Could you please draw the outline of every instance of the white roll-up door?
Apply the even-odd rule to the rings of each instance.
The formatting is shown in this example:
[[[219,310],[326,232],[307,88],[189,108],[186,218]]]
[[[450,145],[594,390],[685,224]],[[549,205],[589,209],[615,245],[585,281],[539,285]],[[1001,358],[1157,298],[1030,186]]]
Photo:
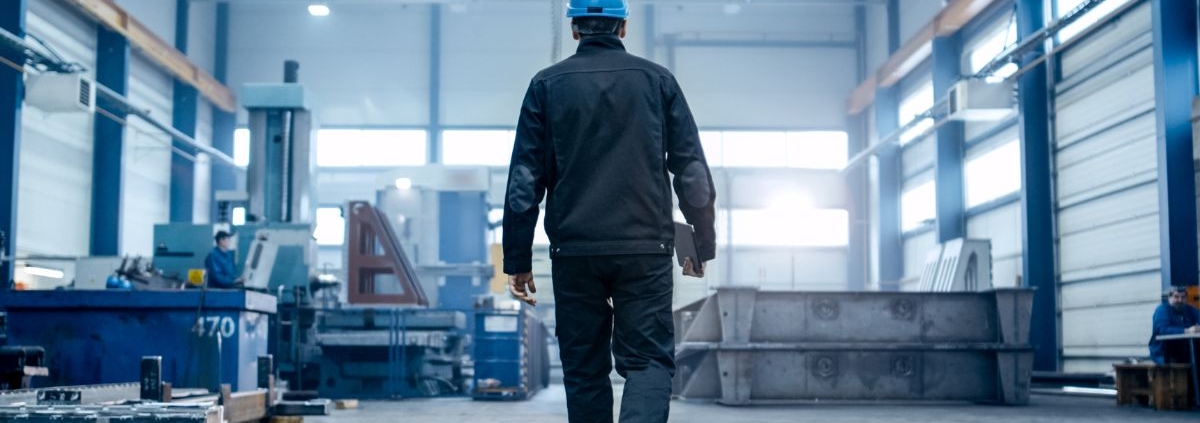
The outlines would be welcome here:
[[[1157,177],[1157,160],[1151,12],[1148,1],[1064,51],[1059,62],[1062,78],[1055,88],[1055,156],[1059,271],[1060,281],[1061,335],[1065,372],[1099,372],[1111,370],[1110,363],[1129,357],[1146,357],[1152,311],[1156,306],[1161,285]]]
[[[90,243],[91,192],[93,147],[93,115],[85,112],[45,112],[27,103],[22,112],[17,239],[16,246],[19,255],[35,254],[46,255],[87,255]],[[50,0],[30,0],[26,17],[28,41],[42,40],[67,61],[78,63],[89,69],[87,75],[93,78],[96,58],[96,24],[59,2]]]
[[[137,118],[130,118],[125,130],[123,196],[122,255],[153,255],[153,225],[168,222],[170,198],[169,194],[171,150],[171,138],[162,131]],[[151,117],[165,123],[171,122],[173,105],[173,79],[139,53],[133,53],[130,58],[129,92],[128,97],[133,106],[150,112]]]
[[[1023,252],[1022,237],[1023,226],[1020,200],[1014,200],[1005,204],[992,206],[990,201],[979,205],[986,209],[977,213],[969,210],[966,225],[967,237],[973,239],[985,239],[991,241],[992,263],[992,279],[994,287],[1014,287],[1019,285],[1018,280],[1022,275]],[[1018,143],[1018,129],[1014,124],[1002,129],[997,129],[991,136],[968,149],[965,154],[965,162],[969,164],[974,160],[982,158],[999,150],[1011,147]],[[972,181],[968,173],[966,177],[967,199],[971,198]],[[1007,178],[1009,174],[989,174],[988,178]],[[1005,201],[1005,196],[991,201]],[[1019,172],[1019,162],[1016,167],[1012,172]]]

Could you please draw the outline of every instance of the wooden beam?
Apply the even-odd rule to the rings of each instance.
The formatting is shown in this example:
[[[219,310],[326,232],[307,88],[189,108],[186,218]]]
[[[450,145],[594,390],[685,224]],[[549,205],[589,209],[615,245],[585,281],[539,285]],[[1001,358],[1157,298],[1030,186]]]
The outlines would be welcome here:
[[[937,35],[942,36],[953,34],[963,27],[997,1],[995,0],[960,0],[949,3],[935,18]]]
[[[931,56],[932,52],[932,41],[936,32],[936,22],[930,22],[909,40],[882,65],[877,74],[877,80],[880,87],[889,87],[900,81],[914,69]]]
[[[874,103],[877,84],[875,75],[870,75],[867,79],[854,90],[847,102],[847,110],[850,115],[855,115],[861,112]]]
[[[202,96],[219,108],[227,112],[237,112],[237,100],[231,90],[208,73],[192,62],[182,53],[160,38],[111,0],[59,0],[78,9],[88,16],[112,30],[121,34],[127,38],[131,46],[140,51],[161,68],[179,80],[196,88]]]
[[[898,50],[891,55],[878,70],[875,75],[862,82],[852,93],[847,102],[847,111],[851,116],[860,113],[873,103],[875,90],[879,87],[890,87],[901,80],[932,55],[932,42],[935,37],[953,34],[1000,0],[953,0],[947,5],[927,24],[911,38]]]

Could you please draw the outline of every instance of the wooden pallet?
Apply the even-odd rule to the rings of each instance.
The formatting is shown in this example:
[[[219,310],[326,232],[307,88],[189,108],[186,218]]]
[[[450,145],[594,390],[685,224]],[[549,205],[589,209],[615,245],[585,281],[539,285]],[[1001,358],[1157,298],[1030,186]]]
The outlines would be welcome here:
[[[1192,407],[1192,397],[1190,391],[1190,364],[1177,364],[1159,365],[1152,363],[1141,363],[1139,364],[1113,364],[1116,373],[1117,405],[1134,405],[1151,406],[1158,410],[1186,410]]]

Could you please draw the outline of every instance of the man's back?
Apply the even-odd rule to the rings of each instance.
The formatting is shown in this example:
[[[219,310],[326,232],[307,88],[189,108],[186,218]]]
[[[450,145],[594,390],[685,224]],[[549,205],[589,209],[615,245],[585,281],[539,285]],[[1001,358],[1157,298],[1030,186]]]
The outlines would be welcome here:
[[[522,143],[520,138],[513,158],[540,156],[536,169],[529,169],[514,161],[509,200],[522,205],[534,203],[534,192],[512,189],[512,183],[537,177],[547,191],[545,226],[554,255],[570,256],[608,254],[670,254],[674,233],[670,173],[676,174],[676,187],[685,216],[711,222],[712,184],[699,142],[697,129],[674,77],[663,67],[627,53],[616,35],[585,37],[575,55],[538,73],[533,79],[523,109],[537,111],[535,116],[522,115],[523,127],[535,129],[528,137],[540,139],[537,143]],[[701,240],[711,225],[696,224]],[[513,229],[506,217],[505,233]]]

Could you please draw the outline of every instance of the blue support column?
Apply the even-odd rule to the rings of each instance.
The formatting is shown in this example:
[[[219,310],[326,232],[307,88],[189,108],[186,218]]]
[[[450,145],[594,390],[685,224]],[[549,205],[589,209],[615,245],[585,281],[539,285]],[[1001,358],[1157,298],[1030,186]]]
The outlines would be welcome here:
[[[1022,184],[1021,199],[1023,228],[1022,235],[1023,256],[1022,271],[1024,286],[1036,288],[1032,313],[1031,342],[1035,347],[1034,369],[1038,371],[1058,371],[1060,358],[1058,335],[1059,327],[1057,301],[1058,294],[1054,230],[1054,201],[1052,171],[1052,143],[1050,138],[1048,69],[1044,63],[1039,63],[1018,78],[1019,127],[1021,147]],[[1019,0],[1016,12],[1019,38],[1024,39],[1044,27],[1044,18],[1042,0]],[[1044,48],[1038,47],[1022,58],[1022,64],[1028,64],[1044,54]]]
[[[849,220],[847,254],[847,289],[854,291],[865,290],[870,279],[869,252],[869,203],[868,170],[866,166],[860,166],[846,173],[846,184],[848,192],[848,200],[847,209]],[[856,49],[856,76],[859,81],[865,80],[867,75],[866,41],[866,8],[858,5],[855,9]],[[867,148],[869,143],[867,119],[866,112],[847,118],[848,150],[852,156]]]
[[[22,73],[8,66],[0,66],[0,169],[4,169],[0,174],[0,253],[7,257],[12,257],[15,253],[17,222],[17,204],[19,189],[19,158],[21,142],[21,110],[24,94],[24,81]],[[19,37],[25,37],[26,0],[5,0],[0,3],[0,27]],[[4,283],[1,292],[11,286],[14,270],[13,261],[3,260],[0,264],[0,277]],[[22,53],[13,52],[3,54],[5,59],[22,65],[25,59]]]
[[[179,150],[193,156],[197,152],[185,143],[173,139],[172,144],[177,151],[171,153],[170,203],[169,214],[171,222],[194,222],[195,177],[195,162],[190,158],[178,153]],[[173,96],[173,128],[190,137],[194,137],[196,133],[198,100],[198,92],[194,87],[176,79],[174,83]],[[187,53],[189,18],[189,0],[176,0],[176,27],[175,46],[180,52]]]
[[[488,230],[487,220],[488,206],[485,192],[440,192],[439,197],[439,243],[438,260],[448,264],[489,263],[486,235]],[[468,333],[473,333],[474,319],[473,314],[475,297],[488,293],[490,280],[463,276],[446,276],[444,284],[438,290],[438,308],[465,311],[468,315]]]
[[[1196,285],[1200,271],[1198,264],[1196,190],[1192,132],[1190,120],[1192,99],[1197,95],[1197,5],[1195,1],[1164,0],[1152,0],[1158,157],[1159,203],[1162,268],[1162,284],[1164,288],[1171,285]]]
[[[965,236],[965,212],[963,168],[963,147],[965,139],[963,122],[952,121],[943,124],[936,131],[936,158],[935,163],[936,197],[936,231],[939,242],[944,242]],[[961,36],[957,33],[949,36],[935,37],[933,41],[933,84],[936,98],[943,98],[961,77],[961,57],[962,47]]]
[[[431,7],[430,46],[430,59],[429,78],[430,82],[429,93],[429,122],[428,145],[428,162],[432,164],[442,162],[441,143],[441,124],[440,111],[441,89],[441,79],[442,29],[442,6],[434,3]]]
[[[124,140],[124,125],[96,112],[93,127],[94,138],[90,243],[90,254],[98,256],[121,256],[121,243],[123,191],[123,168],[122,163]],[[97,25],[97,40],[96,78],[98,83],[123,96],[128,94],[130,47],[128,40],[121,34]],[[123,118],[127,116],[117,111],[121,108],[103,98],[98,98],[97,107]]]
[[[902,150],[895,144],[880,148],[876,154],[878,176],[878,219],[879,245],[878,258],[880,290],[887,291],[899,291],[899,281],[904,277],[903,258],[903,241],[901,228],[900,198],[902,182],[901,157]],[[899,128],[898,106],[898,97],[895,88],[880,88],[876,90],[875,103],[875,128],[881,139]]]
[[[223,83],[227,82],[229,35],[229,3],[221,2],[216,5],[216,22],[214,66],[214,78]],[[236,114],[222,110],[216,106],[212,106],[213,117],[212,140],[214,148],[230,156],[234,155],[233,137],[236,126]],[[235,169],[230,165],[214,162],[211,168],[212,208],[212,215],[211,222],[219,222],[220,218],[215,199],[216,192],[221,191],[237,190]]]
[[[899,49],[901,45],[900,30],[900,22],[901,14],[899,0],[887,0],[886,7],[886,12],[888,23],[887,27],[888,33],[888,51],[890,55]]]

